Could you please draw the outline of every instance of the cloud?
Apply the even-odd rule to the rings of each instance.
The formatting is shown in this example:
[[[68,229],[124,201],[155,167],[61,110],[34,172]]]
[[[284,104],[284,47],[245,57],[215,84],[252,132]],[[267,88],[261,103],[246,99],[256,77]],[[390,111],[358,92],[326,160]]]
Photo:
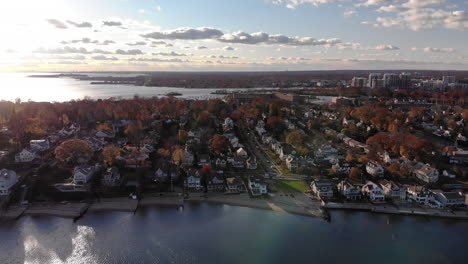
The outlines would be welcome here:
[[[126,45],[131,46],[142,46],[146,45],[146,42],[140,41],[136,41],[138,42],[130,43],[126,43]]]
[[[107,57],[103,55],[100,55],[92,57],[92,59],[96,60],[109,61],[115,61],[119,60],[118,58],[114,57]]]
[[[177,53],[173,51],[169,52],[166,52],[152,53],[152,55],[159,56],[187,56],[186,54],[178,53]]]
[[[166,45],[167,43],[163,41],[152,41],[151,44],[156,45]]]
[[[199,50],[208,49],[206,46],[197,46],[196,49]]]
[[[63,29],[67,29],[67,26],[62,22],[58,20],[54,19],[47,19],[47,22],[52,25],[56,27],[54,28]]]
[[[148,62],[178,62],[176,63],[184,62],[188,62],[188,60],[177,59],[177,58],[172,59],[168,59],[152,58],[130,58],[132,59],[128,59],[128,61]]]
[[[283,4],[288,8],[293,9],[300,5],[306,4],[310,4],[314,6],[318,6],[323,4],[327,4],[345,1],[346,0],[276,0],[272,2],[276,4]]]
[[[77,55],[75,56],[58,56],[54,57],[54,59],[67,60],[85,60],[86,58],[86,56],[81,55]]]
[[[106,26],[122,26],[122,23],[118,21],[103,21],[103,25]]]
[[[34,51],[34,53],[55,54],[111,54],[113,53],[108,51],[97,49],[95,49],[91,51],[89,51],[85,48],[81,47],[78,48],[67,46],[59,48],[44,49],[46,48],[40,48]]]
[[[115,44],[116,42],[112,40],[107,40],[103,41],[100,45],[104,45]]]
[[[394,50],[398,50],[401,48],[391,45],[381,45],[377,46],[373,49],[378,50],[383,50],[387,51]]]
[[[115,54],[124,55],[140,55],[144,54],[141,50],[137,49],[129,50],[126,51],[121,49],[117,49],[119,50],[116,50]]]
[[[154,32],[141,35],[146,38],[159,39],[166,39],[177,40],[175,39],[184,40],[208,39],[215,39],[223,35],[223,32],[217,29],[204,27],[205,28],[181,28],[170,31]]]
[[[68,20],[66,21],[69,25],[70,24],[78,28],[88,28],[92,27],[92,24],[89,22],[85,22],[79,23]]]
[[[324,39],[317,39],[310,37],[290,37],[282,35],[273,35],[263,32],[252,33],[252,34],[240,31],[232,33],[223,33],[220,29],[206,28],[184,28],[168,31],[154,32],[141,35],[145,38],[179,40],[207,40],[212,39],[224,43],[248,44],[252,45],[259,44],[275,45],[307,46],[328,45],[334,45],[341,42],[338,38]]]
[[[423,49],[424,52],[441,53],[453,53],[455,50],[452,48],[437,48],[431,47],[427,47]]]
[[[228,51],[233,51],[234,49],[234,48],[230,46],[227,46],[223,47],[223,50]]]

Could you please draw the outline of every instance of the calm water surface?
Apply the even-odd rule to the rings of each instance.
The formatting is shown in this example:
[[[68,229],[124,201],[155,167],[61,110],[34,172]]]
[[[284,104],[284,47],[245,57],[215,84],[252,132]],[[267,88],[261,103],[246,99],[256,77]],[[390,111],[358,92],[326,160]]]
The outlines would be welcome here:
[[[136,214],[109,212],[87,215],[76,223],[69,219],[50,217],[24,217],[15,222],[0,225],[0,264],[18,263],[201,263],[376,263],[465,263],[468,258],[468,222],[426,218],[377,215],[359,212],[354,213],[332,212],[332,223],[308,217],[282,214],[269,211],[223,205],[213,205],[202,204],[189,206],[182,210],[159,208],[143,208],[138,210]]]
[[[211,89],[160,87],[149,87],[129,85],[108,85],[104,84],[98,85],[93,85],[88,81],[81,81],[70,78],[28,78],[29,73],[0,73],[0,100],[8,100],[12,101],[19,97],[23,101],[56,101],[61,102],[76,99],[82,99],[85,97],[90,97],[94,99],[106,99],[112,97],[130,98],[136,95],[144,97],[161,96],[171,92],[177,92],[182,94],[181,98],[209,98],[224,97],[221,95],[213,95],[209,93],[220,89]],[[124,74],[93,73],[88,75],[93,75],[115,76]],[[229,89],[232,90],[246,90],[244,89]],[[125,74],[131,76],[136,74]]]

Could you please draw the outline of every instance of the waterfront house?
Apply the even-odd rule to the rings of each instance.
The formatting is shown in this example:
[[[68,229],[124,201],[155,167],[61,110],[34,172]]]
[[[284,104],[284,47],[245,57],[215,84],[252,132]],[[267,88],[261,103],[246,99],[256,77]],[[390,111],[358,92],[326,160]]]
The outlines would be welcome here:
[[[83,185],[88,183],[94,176],[96,172],[96,167],[92,166],[88,166],[82,165],[83,166],[78,166],[74,168],[73,175],[73,183],[77,185]]]
[[[415,168],[413,171],[414,176],[420,180],[426,183],[433,183],[438,181],[439,175],[439,171],[428,164],[422,164]]]
[[[27,163],[31,162],[38,157],[35,152],[31,149],[26,148],[22,150],[22,151],[15,155],[15,162],[18,163]]]
[[[366,165],[366,172],[373,176],[374,177],[383,177],[384,175],[384,168],[379,164],[375,162],[371,161],[369,161]]]
[[[166,182],[175,181],[178,179],[179,175],[179,169],[175,165],[168,162],[163,162],[158,165],[154,175],[153,177],[153,181],[158,182]]]
[[[35,151],[45,151],[49,149],[50,149],[50,144],[48,140],[42,139],[40,140],[31,140],[30,143],[30,148]]]
[[[3,169],[1,170],[0,171],[0,196],[6,196],[10,194],[12,189],[17,182],[18,182],[18,178],[16,172],[11,170]]]
[[[392,200],[399,200],[401,201],[406,200],[406,196],[407,192],[406,188],[401,185],[389,180],[380,180],[379,183],[383,190],[386,198]]]
[[[201,182],[201,177],[198,170],[194,169],[189,169],[187,172],[187,177],[185,183],[185,185],[188,190],[195,191],[199,191],[202,189]]]
[[[222,171],[218,171],[218,172],[213,173],[208,177],[207,186],[208,191],[213,192],[224,192],[225,184],[223,173]]]
[[[434,195],[430,192],[428,191],[426,187],[418,185],[414,185],[407,188],[407,197],[412,200],[420,204],[426,204],[430,201],[434,200]]]
[[[314,192],[316,196],[320,198],[320,199],[324,199],[333,197],[333,185],[331,181],[323,180],[313,180],[310,185],[312,192]]]
[[[102,185],[108,187],[112,187],[119,186],[121,182],[121,176],[117,167],[111,167],[110,169],[109,167],[103,175],[102,181]]]
[[[462,194],[457,192],[434,192],[435,196],[435,199],[439,202],[445,207],[453,207],[464,206],[464,198]]]
[[[348,200],[356,200],[361,198],[361,192],[360,188],[356,185],[352,183],[347,180],[344,180],[339,183],[338,182],[337,188],[339,192],[340,193]]]
[[[384,202],[385,200],[385,196],[384,192],[380,186],[371,181],[368,181],[362,188],[361,190],[364,195],[368,197],[371,201],[377,203]]]
[[[237,176],[236,177],[232,177],[226,178],[226,192],[231,194],[244,192],[245,190],[245,186],[241,178]]]
[[[265,182],[261,178],[252,176],[249,176],[248,179],[248,186],[251,192],[252,196],[260,196],[268,193],[267,186]]]

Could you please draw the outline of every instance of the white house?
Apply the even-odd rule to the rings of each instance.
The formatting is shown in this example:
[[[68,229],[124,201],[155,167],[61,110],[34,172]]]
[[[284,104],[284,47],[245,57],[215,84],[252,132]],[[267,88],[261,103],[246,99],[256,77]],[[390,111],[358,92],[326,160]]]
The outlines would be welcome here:
[[[249,169],[253,170],[257,169],[257,164],[256,157],[254,156],[252,156],[246,160],[246,168]]]
[[[239,148],[236,152],[236,156],[238,157],[242,157],[246,158],[248,157],[248,153],[242,148]]]
[[[438,181],[439,175],[439,171],[428,164],[423,164],[420,168],[414,169],[413,172],[415,176],[416,177],[422,181],[426,183],[433,183]]]
[[[369,161],[366,165],[366,172],[375,177],[383,177],[384,175],[384,169],[382,166],[375,162]]]
[[[376,203],[385,201],[385,196],[384,192],[380,186],[371,181],[368,181],[362,188],[361,190],[363,194],[367,196],[372,202],[376,202]]]
[[[407,197],[412,200],[418,203],[422,204],[426,204],[430,201],[434,201],[434,197],[432,193],[427,190],[424,186],[415,185],[407,188]]]
[[[326,198],[330,198],[333,197],[333,184],[329,181],[319,180],[315,180],[317,181],[312,181],[310,186],[312,191],[320,198],[322,199]]]
[[[406,200],[406,196],[407,192],[406,188],[392,181],[386,180],[381,180],[379,183],[383,190],[386,198],[388,199],[395,200]]]
[[[215,192],[223,192],[225,187],[225,184],[222,172],[218,172],[213,175],[208,179],[207,186],[208,191]]]
[[[9,195],[13,186],[18,182],[18,178],[15,171],[5,169],[1,169],[3,170],[0,170],[0,196],[4,196]]]
[[[48,140],[42,139],[40,140],[32,140],[30,141],[30,145],[31,149],[38,151],[44,151],[50,149],[50,145]]]
[[[83,185],[89,182],[93,177],[96,171],[94,166],[79,166],[77,168],[76,166],[73,172],[73,183],[77,185]]]
[[[348,200],[356,200],[361,198],[361,191],[359,187],[353,184],[346,180],[344,180],[339,183],[338,182],[337,188],[340,193]]]
[[[120,184],[121,180],[121,176],[118,169],[119,168],[113,167],[109,168],[108,168],[106,172],[104,174],[102,179],[102,183],[104,186],[111,187],[117,186]]]
[[[198,171],[199,170],[191,169],[187,172],[187,176],[185,184],[188,190],[197,191],[201,190],[202,189],[201,182],[201,178]]]
[[[267,188],[267,186],[261,178],[255,177],[250,176],[249,178],[248,176],[248,186],[252,194],[252,196],[260,196],[268,193]]]
[[[241,178],[237,176],[238,177],[232,177],[226,178],[226,192],[229,193],[237,193],[244,192],[245,190],[245,186]]]
[[[26,148],[22,150],[22,151],[15,155],[15,162],[18,163],[25,163],[32,162],[37,156],[35,152],[30,149],[26,149]]]
[[[455,192],[435,192],[435,199],[438,201],[445,207],[463,206],[464,204],[464,197],[461,193]]]
[[[193,165],[194,160],[195,160],[194,156],[190,151],[186,150],[185,150],[183,154],[182,161],[182,165],[186,166],[190,166]]]

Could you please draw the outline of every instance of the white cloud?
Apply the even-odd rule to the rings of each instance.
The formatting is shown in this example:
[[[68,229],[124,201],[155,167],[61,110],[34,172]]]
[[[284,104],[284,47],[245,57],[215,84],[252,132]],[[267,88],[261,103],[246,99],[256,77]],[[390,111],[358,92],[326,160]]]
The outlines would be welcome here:
[[[61,29],[67,29],[67,26],[62,22],[56,19],[47,19],[47,22],[52,25],[56,28]]]
[[[187,56],[186,54],[178,53],[177,53],[173,51],[169,52],[166,52],[152,53],[152,55],[159,56]]]
[[[441,53],[453,53],[455,50],[452,48],[437,48],[431,47],[427,47],[423,49],[424,52]]]
[[[118,21],[103,21],[103,25],[106,26],[122,26],[122,23]]]
[[[114,57],[107,57],[103,55],[99,55],[97,56],[93,56],[92,59],[96,60],[111,61],[115,61],[119,60],[118,58]]]
[[[69,25],[70,24],[78,28],[88,28],[92,27],[92,24],[89,22],[85,22],[79,23],[68,20],[66,21]]]
[[[139,49],[135,49],[124,51],[126,50],[119,49],[117,50],[116,50],[115,54],[124,55],[140,55],[145,54]]]

